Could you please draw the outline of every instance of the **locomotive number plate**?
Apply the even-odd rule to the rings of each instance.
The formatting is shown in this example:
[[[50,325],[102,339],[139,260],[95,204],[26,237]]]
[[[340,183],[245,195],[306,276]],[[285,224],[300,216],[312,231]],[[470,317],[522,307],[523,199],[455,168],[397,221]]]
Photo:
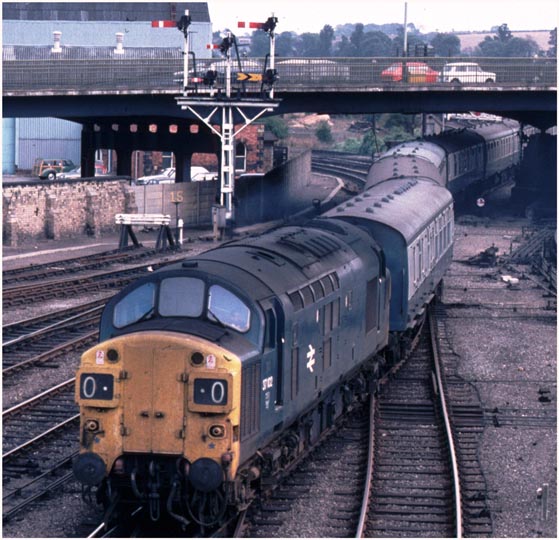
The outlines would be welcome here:
[[[90,373],[82,373],[80,379],[80,399],[107,400],[112,400],[114,393],[114,378],[112,374]]]
[[[228,398],[228,385],[226,380],[209,378],[199,378],[194,381],[194,403],[202,405],[226,405]]]

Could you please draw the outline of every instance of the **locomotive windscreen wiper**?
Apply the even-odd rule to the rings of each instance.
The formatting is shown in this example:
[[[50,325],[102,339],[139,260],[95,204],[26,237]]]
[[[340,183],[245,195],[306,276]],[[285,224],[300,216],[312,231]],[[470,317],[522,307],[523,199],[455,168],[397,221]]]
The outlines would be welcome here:
[[[148,310],[135,321],[135,323],[147,320],[153,315],[154,311],[154,306],[151,306]]]
[[[222,328],[227,329],[227,327],[215,314],[208,306],[207,310],[208,314],[212,316],[215,320]]]

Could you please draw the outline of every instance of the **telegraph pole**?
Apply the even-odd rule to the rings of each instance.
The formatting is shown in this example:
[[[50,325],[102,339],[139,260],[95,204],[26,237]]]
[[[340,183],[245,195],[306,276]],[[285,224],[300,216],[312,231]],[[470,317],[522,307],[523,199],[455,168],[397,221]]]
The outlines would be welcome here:
[[[225,58],[225,95],[216,92],[215,85],[218,73],[216,69],[210,68],[201,80],[195,73],[196,81],[202,80],[207,87],[200,88],[196,85],[189,89],[188,50],[188,27],[191,22],[187,12],[177,23],[177,28],[185,34],[184,55],[184,73],[183,96],[176,98],[178,105],[184,110],[188,110],[210,129],[221,140],[220,181],[220,204],[224,206],[226,220],[234,223],[235,213],[233,202],[235,183],[235,137],[250,124],[278,106],[280,102],[273,99],[273,84],[278,78],[274,67],[275,43],[274,30],[278,19],[272,16],[264,23],[249,23],[249,27],[261,29],[267,32],[270,38],[270,68],[265,70],[262,75],[263,85],[267,84],[267,95],[257,98],[239,97],[231,98],[231,49],[236,46],[236,38],[229,31],[219,47]],[[236,122],[243,124],[235,131],[235,120],[240,116],[241,120]],[[220,124],[220,131],[213,126]],[[220,118],[215,114],[221,112]]]

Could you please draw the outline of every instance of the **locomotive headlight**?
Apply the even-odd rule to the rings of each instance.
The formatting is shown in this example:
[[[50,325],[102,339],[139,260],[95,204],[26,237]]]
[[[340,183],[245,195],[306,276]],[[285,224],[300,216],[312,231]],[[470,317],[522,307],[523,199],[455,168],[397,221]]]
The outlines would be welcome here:
[[[225,426],[218,424],[210,426],[209,431],[209,435],[214,438],[223,438],[225,435]]]
[[[99,424],[98,420],[90,419],[85,422],[85,428],[86,430],[91,432],[95,432],[99,430]]]

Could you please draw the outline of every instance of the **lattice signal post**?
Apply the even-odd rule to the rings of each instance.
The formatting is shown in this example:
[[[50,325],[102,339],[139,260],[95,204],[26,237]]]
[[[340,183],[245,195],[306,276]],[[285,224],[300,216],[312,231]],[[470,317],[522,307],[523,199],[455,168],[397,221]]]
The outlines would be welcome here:
[[[233,200],[235,185],[235,137],[245,128],[266,113],[271,111],[279,105],[279,101],[274,99],[273,88],[277,75],[274,64],[275,48],[275,28],[278,19],[272,15],[265,23],[248,23],[249,27],[266,31],[270,39],[270,52],[263,67],[261,79],[261,98],[251,98],[244,96],[231,98],[231,70],[232,66],[231,51],[235,50],[240,67],[241,65],[235,36],[229,32],[218,47],[225,56],[225,93],[220,92],[216,87],[218,72],[216,67],[210,67],[203,76],[189,72],[189,35],[188,30],[191,20],[187,10],[175,26],[184,34],[184,73],[183,96],[176,98],[178,105],[184,110],[189,110],[213,132],[218,136],[221,142],[220,177],[220,204],[225,207],[225,217],[230,225],[235,220]],[[254,75],[240,71],[241,81],[243,75],[249,80]],[[219,115],[221,111],[220,131],[215,126],[219,125]],[[247,23],[239,23],[240,28],[244,28]],[[235,124],[242,124],[236,131]],[[189,80],[195,84],[189,87]],[[267,67],[268,59],[271,64]]]

